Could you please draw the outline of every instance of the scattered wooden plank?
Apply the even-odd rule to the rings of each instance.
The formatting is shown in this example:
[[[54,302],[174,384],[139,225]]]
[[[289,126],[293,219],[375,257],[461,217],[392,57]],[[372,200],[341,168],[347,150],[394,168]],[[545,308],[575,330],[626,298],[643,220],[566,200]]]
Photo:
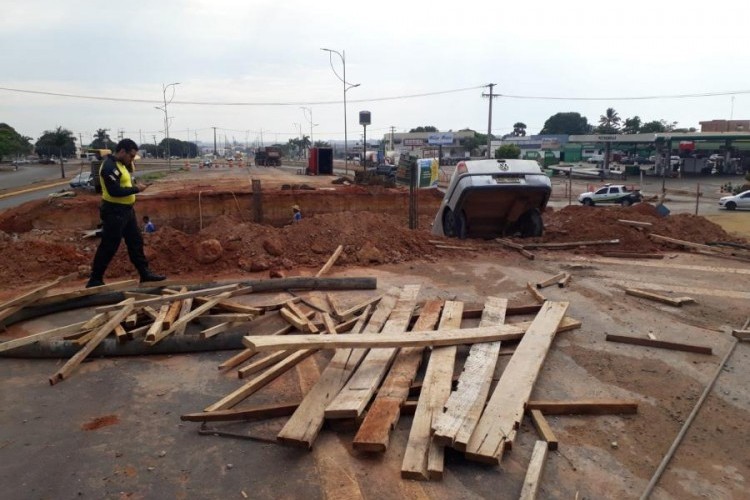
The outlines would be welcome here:
[[[524,249],[534,249],[539,248],[555,250],[556,249],[565,249],[586,246],[607,245],[620,243],[620,239],[613,239],[609,240],[578,241],[574,242],[548,243],[531,243],[522,245]]]
[[[530,260],[534,260],[535,258],[534,254],[533,254],[524,248],[524,245],[519,244],[506,239],[498,238],[494,240],[506,247],[511,248],[517,251],[526,258]]]
[[[176,320],[168,327],[172,329],[172,326],[190,313],[192,309],[194,298],[186,298],[181,300],[181,306],[180,311]],[[187,322],[182,322],[176,329],[174,333],[176,335],[183,335],[185,331],[187,326]]]
[[[110,317],[109,313],[105,312],[106,313],[101,313],[97,314],[93,317],[84,323],[83,327],[80,329],[85,330],[97,328],[102,325],[106,323]]]
[[[527,282],[527,288],[531,294],[534,299],[541,304],[545,303],[546,299],[547,300],[545,296],[539,292],[533,284],[529,282]]]
[[[733,336],[741,341],[745,341],[750,340],[750,330],[740,330],[734,329],[733,328],[732,333]]]
[[[275,364],[291,355],[295,351],[279,351],[277,352],[273,352],[266,356],[243,367],[238,370],[238,378],[243,379],[264,369]]]
[[[264,311],[262,308],[247,305],[225,299],[223,299],[215,305],[215,309],[220,309],[224,311],[245,314],[251,314],[257,316],[262,315]],[[196,303],[201,304],[205,302],[211,298],[209,297],[200,296],[193,299]],[[240,288],[229,296],[236,296],[238,292],[249,293],[250,287]]]
[[[568,302],[553,302],[547,301],[534,320],[516,349],[501,377],[466,447],[465,456],[472,460],[498,465],[509,438],[509,434],[518,427],[530,395],[558,327],[563,318],[568,307]]]
[[[297,318],[301,321],[302,328],[296,327],[302,331],[308,331],[314,334],[319,333],[319,329],[315,325],[309,318],[304,311],[302,311],[295,303],[291,303],[286,304],[284,309],[281,309],[283,316],[285,308],[290,312]]]
[[[638,402],[634,400],[621,400],[601,399],[599,400],[554,401],[546,400],[533,400],[528,402],[526,406],[526,410],[538,410],[547,415],[597,415],[620,414],[637,414]]]
[[[135,301],[135,308],[141,308],[146,306],[153,307],[159,307],[165,303],[171,303],[172,301],[203,296],[210,296],[229,291],[234,291],[241,287],[237,284],[231,284],[212,288],[161,296],[153,298]],[[95,309],[95,312],[100,313],[118,309],[117,304],[111,305],[100,306]],[[223,295],[228,298],[231,294]]]
[[[134,299],[128,299],[119,304],[122,308],[119,312],[115,313],[108,321],[97,330],[95,336],[80,350],[65,363],[49,380],[50,385],[54,385],[70,376],[75,369],[99,344],[103,339],[111,333],[115,326],[119,324],[133,309]]]
[[[390,430],[395,427],[400,415],[400,407],[407,398],[413,386],[412,384],[421,364],[424,347],[402,349],[397,355],[384,381],[366,415],[353,441],[353,448],[360,451],[377,452],[385,452],[388,446]],[[422,309],[419,318],[413,327],[417,330],[429,330],[434,329],[438,322],[443,304],[442,300],[433,300],[426,303]]]
[[[128,332],[119,324],[115,326],[114,331],[116,338],[118,343],[125,343],[129,338]]]
[[[175,321],[169,329],[164,330],[157,335],[153,341],[146,343],[154,344],[174,332],[183,325],[185,325],[191,320],[209,310],[217,303],[229,296],[230,296],[231,292],[227,291],[216,296],[201,305],[189,313]]]
[[[292,415],[298,407],[300,403],[291,403],[289,404],[278,404],[259,406],[251,408],[247,408],[226,410],[220,410],[212,412],[201,412],[182,415],[179,420],[193,422],[211,422],[234,421],[254,421],[286,416]]]
[[[137,313],[133,313],[126,318],[124,322],[125,327],[131,329],[136,327],[138,320],[138,315]]]
[[[404,455],[401,470],[401,478],[423,480],[442,479],[444,464],[444,446],[431,439],[431,430],[450,394],[456,354],[456,346],[434,348],[428,362],[423,383]],[[460,328],[463,306],[461,302],[447,301],[444,306],[438,330]]]
[[[204,411],[209,412],[231,408],[251,395],[287,371],[301,361],[315,353],[316,349],[309,349],[307,350],[299,351],[280,361],[271,367],[239,388],[215,403],[207,407]]]
[[[0,311],[19,306],[24,307],[32,304],[42,297],[47,294],[48,290],[58,285],[64,281],[71,278],[71,276],[61,276],[53,281],[40,286],[32,290],[13,299],[0,303]]]
[[[618,219],[618,222],[627,225],[637,227],[652,227],[653,225],[652,223],[648,222],[636,221],[630,220]]]
[[[7,341],[0,343],[0,352],[4,352],[13,349],[41,341],[53,339],[81,331],[85,321],[48,330],[17,339]]]
[[[433,422],[434,440],[442,445],[454,447],[460,451],[464,451],[484,408],[493,378],[501,342],[493,342],[472,345],[460,376],[457,389],[451,393],[444,407],[444,412],[438,414]],[[507,307],[507,298],[487,297],[480,325],[486,327],[504,324]]]
[[[202,326],[214,326],[225,323],[243,323],[253,321],[257,316],[253,314],[241,313],[223,313],[219,314],[208,314],[202,315],[196,319]]]
[[[548,450],[547,444],[541,440],[536,442],[533,450],[531,459],[528,467],[523,486],[519,499],[522,500],[533,500],[537,498],[540,483]]]
[[[623,252],[608,251],[604,252],[599,252],[598,254],[605,257],[615,258],[638,259],[663,259],[665,255],[661,254],[651,253],[627,252]]]
[[[199,335],[201,339],[207,339],[219,334],[230,330],[239,326],[241,326],[245,323],[242,320],[237,322],[229,322],[221,323],[212,327],[202,330]]]
[[[563,288],[567,286],[570,281],[571,277],[571,275],[570,274],[566,272],[564,277],[558,282],[558,286],[559,288]]]
[[[11,316],[22,309],[23,308],[22,304],[17,306],[13,306],[0,310],[0,323],[1,323],[7,318]],[[3,328],[5,328],[5,325],[3,325]]]
[[[377,345],[377,339],[374,345],[361,344],[357,346],[356,341],[366,337],[373,339],[391,338],[398,339],[410,338],[412,334],[404,335],[409,326],[421,285],[405,285],[402,290],[397,303],[384,326],[381,334],[339,335],[321,337],[328,339],[350,339],[356,343],[341,347],[386,347],[378,349],[371,349],[366,355],[355,372],[336,397],[329,404],[325,411],[325,418],[356,418],[361,416],[384,377],[398,351],[395,345]]]
[[[558,449],[558,441],[547,421],[540,410],[536,409],[531,409],[530,412],[532,422],[539,435],[547,444],[547,446],[550,451],[554,451]]]
[[[350,308],[343,311],[338,314],[338,319],[342,321],[349,319],[356,315],[367,307],[367,306],[376,304],[384,296],[378,295],[367,300]]]
[[[343,245],[339,245],[336,249],[332,255],[321,269],[316,273],[315,277],[320,277],[331,269],[339,257],[343,250]]]
[[[297,410],[277,436],[278,441],[284,445],[311,448],[324,423],[325,417],[325,409],[328,405],[338,394],[367,353],[367,349],[338,349],[318,380],[305,397]],[[398,299],[399,292],[397,288],[392,288],[378,304],[376,310],[365,326],[364,323],[369,315],[368,313],[371,306],[367,306],[363,315],[362,324],[358,323],[353,329],[356,335],[362,332],[376,333],[380,331],[395,306]]]
[[[152,324],[146,334],[146,342],[152,344],[156,343],[157,337],[160,337],[164,329],[164,320],[170,308],[170,304],[163,304],[160,308],[157,316]]]
[[[138,285],[138,280],[125,280],[96,287],[86,288],[73,291],[65,292],[54,294],[48,294],[38,300],[33,304],[36,306],[45,305],[50,303],[66,301],[66,300],[108,292],[124,290]]]
[[[449,245],[439,244],[434,244],[434,247],[437,249],[456,250],[475,251],[479,250],[477,248],[466,246]]]
[[[536,289],[541,289],[551,285],[555,284],[564,279],[567,273],[562,272],[546,280],[536,283]]]
[[[182,308],[183,303],[182,299],[178,299],[173,302],[169,307],[163,323],[165,328],[170,328],[180,315]],[[187,292],[187,288],[183,286],[181,293]]]
[[[646,338],[632,337],[620,335],[606,334],[606,340],[608,341],[658,348],[682,351],[711,355],[713,351],[711,347],[697,345],[656,340]]]
[[[689,297],[676,297],[674,298],[634,288],[625,288],[625,294],[656,301],[675,307],[680,307],[686,303],[693,303],[696,301]]]

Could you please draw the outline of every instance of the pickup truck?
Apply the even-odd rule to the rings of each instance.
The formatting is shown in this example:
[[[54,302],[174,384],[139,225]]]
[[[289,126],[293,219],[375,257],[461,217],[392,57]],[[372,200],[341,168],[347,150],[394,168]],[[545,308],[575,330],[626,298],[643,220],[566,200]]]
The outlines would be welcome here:
[[[642,200],[641,191],[629,189],[626,185],[613,185],[607,184],[602,187],[594,191],[582,193],[578,197],[578,201],[584,205],[588,206],[592,206],[598,203],[602,204],[606,203],[619,204],[623,206],[629,206]]]

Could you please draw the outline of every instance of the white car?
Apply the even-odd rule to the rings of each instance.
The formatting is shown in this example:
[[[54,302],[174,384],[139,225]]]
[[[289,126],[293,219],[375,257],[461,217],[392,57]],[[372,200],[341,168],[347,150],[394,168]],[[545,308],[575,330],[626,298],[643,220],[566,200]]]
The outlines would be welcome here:
[[[461,238],[491,238],[519,233],[523,237],[541,236],[543,232],[543,222],[541,214],[550,198],[551,184],[549,177],[544,174],[536,161],[515,159],[501,160],[481,160],[461,161],[457,165],[435,219],[432,230],[434,235]]]
[[[750,189],[733,196],[729,196],[723,197],[719,200],[719,207],[727,210],[744,209],[750,209]]]
[[[640,191],[630,189],[626,186],[622,185],[613,185],[607,184],[595,191],[582,193],[578,197],[578,201],[584,205],[588,206],[592,206],[598,203],[609,203],[620,204],[623,206],[628,206],[641,201],[642,197]]]

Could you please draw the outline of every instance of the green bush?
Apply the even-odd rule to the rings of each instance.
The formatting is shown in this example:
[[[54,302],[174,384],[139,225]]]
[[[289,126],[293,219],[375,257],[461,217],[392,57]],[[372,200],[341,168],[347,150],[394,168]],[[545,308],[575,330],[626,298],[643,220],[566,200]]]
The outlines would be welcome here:
[[[506,144],[501,146],[495,150],[495,159],[518,159],[520,155],[521,151],[517,145],[513,144]]]

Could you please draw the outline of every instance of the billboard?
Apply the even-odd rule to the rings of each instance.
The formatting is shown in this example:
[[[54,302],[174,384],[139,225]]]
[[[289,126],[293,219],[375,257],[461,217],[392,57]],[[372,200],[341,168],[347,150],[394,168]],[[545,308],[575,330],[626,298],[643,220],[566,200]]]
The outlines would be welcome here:
[[[453,144],[454,138],[454,133],[433,133],[428,136],[428,144],[433,145],[449,145]]]

